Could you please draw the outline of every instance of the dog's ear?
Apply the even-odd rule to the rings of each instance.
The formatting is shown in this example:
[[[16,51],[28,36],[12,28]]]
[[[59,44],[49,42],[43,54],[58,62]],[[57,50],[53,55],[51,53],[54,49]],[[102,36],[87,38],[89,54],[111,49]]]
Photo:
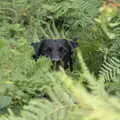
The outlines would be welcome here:
[[[37,60],[39,57],[41,53],[40,53],[42,45],[44,41],[44,40],[39,41],[41,42],[32,43],[31,45],[33,46],[35,53],[33,56],[33,59]]]
[[[67,40],[69,46],[72,52],[73,50],[74,49],[78,47],[78,45],[77,41],[69,40]]]
[[[73,47],[73,49],[78,47],[78,43],[75,41],[69,41],[69,45],[70,45],[72,49]]]

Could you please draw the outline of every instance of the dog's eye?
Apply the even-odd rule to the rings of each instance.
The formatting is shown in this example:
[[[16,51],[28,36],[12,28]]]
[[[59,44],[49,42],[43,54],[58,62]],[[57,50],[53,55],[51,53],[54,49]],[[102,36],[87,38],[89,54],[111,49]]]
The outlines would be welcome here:
[[[59,49],[58,49],[60,52],[63,51],[64,48],[63,47],[59,47]]]
[[[43,54],[49,53],[52,52],[52,48],[50,47],[43,49]]]
[[[50,47],[48,47],[46,51],[48,52],[52,52],[52,48]]]

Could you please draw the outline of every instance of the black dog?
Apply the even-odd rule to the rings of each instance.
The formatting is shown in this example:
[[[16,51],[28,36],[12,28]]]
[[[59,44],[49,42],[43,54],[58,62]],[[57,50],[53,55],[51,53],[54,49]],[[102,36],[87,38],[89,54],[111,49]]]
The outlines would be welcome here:
[[[52,60],[53,64],[53,66],[56,65],[56,69],[59,65],[62,65],[65,69],[69,67],[70,67],[71,72],[73,68],[72,54],[74,49],[75,48],[77,47],[77,43],[73,41],[64,39],[56,39],[58,40],[46,39],[48,40],[44,39],[46,40],[41,40],[40,42],[36,43],[32,43],[33,48],[34,46],[35,54],[34,53],[33,57],[36,61],[40,56],[44,56],[48,57]]]

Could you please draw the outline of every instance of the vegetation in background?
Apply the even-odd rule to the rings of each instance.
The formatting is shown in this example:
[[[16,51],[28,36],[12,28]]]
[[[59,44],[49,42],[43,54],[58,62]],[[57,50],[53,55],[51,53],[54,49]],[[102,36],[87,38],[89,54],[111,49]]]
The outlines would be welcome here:
[[[120,30],[120,12],[119,8],[120,6],[119,1],[109,0],[100,1],[94,0],[36,0],[38,1],[30,0],[5,0],[0,2],[0,73],[0,120],[29,120],[80,120],[119,120],[120,106],[119,108],[120,100]],[[61,67],[61,71],[51,71],[50,69],[51,61],[47,58],[41,58],[36,62],[32,59],[33,49],[31,46],[31,42],[37,41],[44,38],[57,38],[76,39],[76,36],[79,44],[79,48],[76,51],[74,67],[74,72],[64,71]]]

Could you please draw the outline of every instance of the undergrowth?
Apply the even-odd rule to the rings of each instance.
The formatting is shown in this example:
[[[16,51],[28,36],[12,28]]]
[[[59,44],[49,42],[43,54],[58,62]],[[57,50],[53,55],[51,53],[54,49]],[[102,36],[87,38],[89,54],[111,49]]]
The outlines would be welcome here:
[[[120,100],[120,53],[119,55],[120,47],[119,43],[120,37],[120,20],[119,3],[115,2],[114,3],[104,1],[88,0],[38,0],[37,1],[31,0],[6,0],[4,1],[0,1],[0,120],[29,120],[80,120],[119,120],[120,106],[119,108]],[[42,57],[36,62],[32,58],[34,51],[31,45],[31,42],[40,41],[38,40],[44,38],[50,38],[54,39],[56,38],[73,39],[77,39],[79,46],[75,52],[74,59],[74,69],[73,73],[68,70],[64,71],[61,67],[59,72],[50,70],[51,62],[48,58]]]

